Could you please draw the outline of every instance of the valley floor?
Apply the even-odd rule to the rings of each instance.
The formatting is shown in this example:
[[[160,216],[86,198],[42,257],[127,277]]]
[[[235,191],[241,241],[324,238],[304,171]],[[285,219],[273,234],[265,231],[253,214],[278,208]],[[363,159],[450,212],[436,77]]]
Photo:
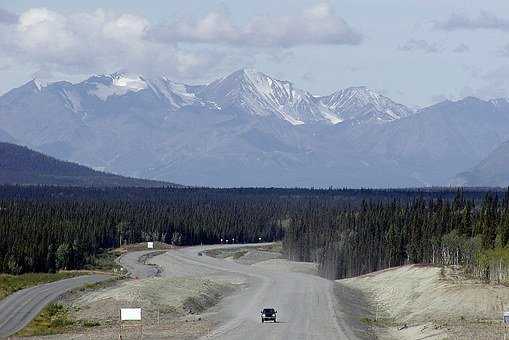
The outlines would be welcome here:
[[[67,305],[74,320],[82,320],[80,324],[88,323],[91,327],[72,330],[66,334],[38,337],[42,339],[106,339],[119,338],[118,311],[120,307],[142,307],[144,312],[143,339],[284,339],[357,339],[370,338],[366,325],[359,322],[360,318],[352,314],[346,304],[337,302],[334,295],[334,282],[317,277],[315,265],[308,263],[294,263],[280,258],[280,254],[270,249],[240,249],[229,252],[215,251],[212,258],[202,253],[215,248],[210,246],[175,249],[151,258],[147,262],[160,268],[159,276],[124,281],[112,286],[64,298],[59,302]],[[260,309],[271,306],[278,310],[278,323],[260,323]],[[139,338],[141,330],[140,324],[122,331],[123,339]],[[352,305],[362,305],[361,301],[355,301]]]
[[[509,329],[502,324],[503,311],[509,308],[509,287],[498,285],[490,285],[472,281],[463,277],[460,268],[449,267],[444,269],[426,266],[410,265],[381,271],[350,279],[337,280],[341,288],[360,290],[370,303],[371,315],[363,321],[373,326],[379,339],[498,339],[505,339],[509,337]]]

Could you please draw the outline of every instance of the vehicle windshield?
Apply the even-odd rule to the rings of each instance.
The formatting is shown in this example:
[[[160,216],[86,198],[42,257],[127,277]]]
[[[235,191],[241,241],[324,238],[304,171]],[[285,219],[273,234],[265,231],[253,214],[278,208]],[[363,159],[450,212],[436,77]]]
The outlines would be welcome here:
[[[272,314],[274,313],[274,309],[264,309],[263,312],[265,314]]]

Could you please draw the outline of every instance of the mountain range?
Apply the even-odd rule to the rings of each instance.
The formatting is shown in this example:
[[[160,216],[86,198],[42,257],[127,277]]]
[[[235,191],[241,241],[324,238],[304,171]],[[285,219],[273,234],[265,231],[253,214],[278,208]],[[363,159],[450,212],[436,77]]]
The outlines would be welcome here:
[[[176,83],[164,77],[146,78],[140,75],[119,72],[109,75],[95,75],[80,83],[58,82],[46,84],[33,80],[0,96],[0,140],[21,144],[55,157],[87,165],[99,170],[130,176],[195,185],[230,187],[234,186],[407,187],[456,184],[505,186],[508,180],[485,171],[466,180],[465,173],[479,168],[481,162],[489,167],[498,162],[486,162],[486,157],[501,157],[495,150],[509,140],[509,101],[505,99],[486,101],[471,97],[456,101],[447,101],[415,111],[365,86],[341,89],[329,95],[317,96],[296,87],[291,82],[276,79],[255,70],[243,69],[205,85],[188,85]]]

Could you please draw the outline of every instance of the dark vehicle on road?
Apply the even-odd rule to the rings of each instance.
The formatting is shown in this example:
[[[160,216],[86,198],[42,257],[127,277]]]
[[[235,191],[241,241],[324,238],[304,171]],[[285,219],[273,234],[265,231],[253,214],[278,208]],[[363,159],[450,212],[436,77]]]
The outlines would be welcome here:
[[[276,319],[276,317],[277,311],[276,311],[272,308],[264,308],[261,312],[261,319],[262,323],[266,321],[270,321],[277,322]]]

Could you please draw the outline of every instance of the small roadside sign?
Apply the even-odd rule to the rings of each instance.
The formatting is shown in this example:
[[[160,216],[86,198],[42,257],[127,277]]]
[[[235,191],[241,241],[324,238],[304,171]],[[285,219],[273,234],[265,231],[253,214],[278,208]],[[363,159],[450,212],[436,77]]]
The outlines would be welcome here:
[[[121,307],[120,312],[121,321],[141,321],[142,319],[142,309],[140,308],[122,308]]]
[[[153,249],[154,247],[154,242],[147,242],[147,248],[149,249]]]

